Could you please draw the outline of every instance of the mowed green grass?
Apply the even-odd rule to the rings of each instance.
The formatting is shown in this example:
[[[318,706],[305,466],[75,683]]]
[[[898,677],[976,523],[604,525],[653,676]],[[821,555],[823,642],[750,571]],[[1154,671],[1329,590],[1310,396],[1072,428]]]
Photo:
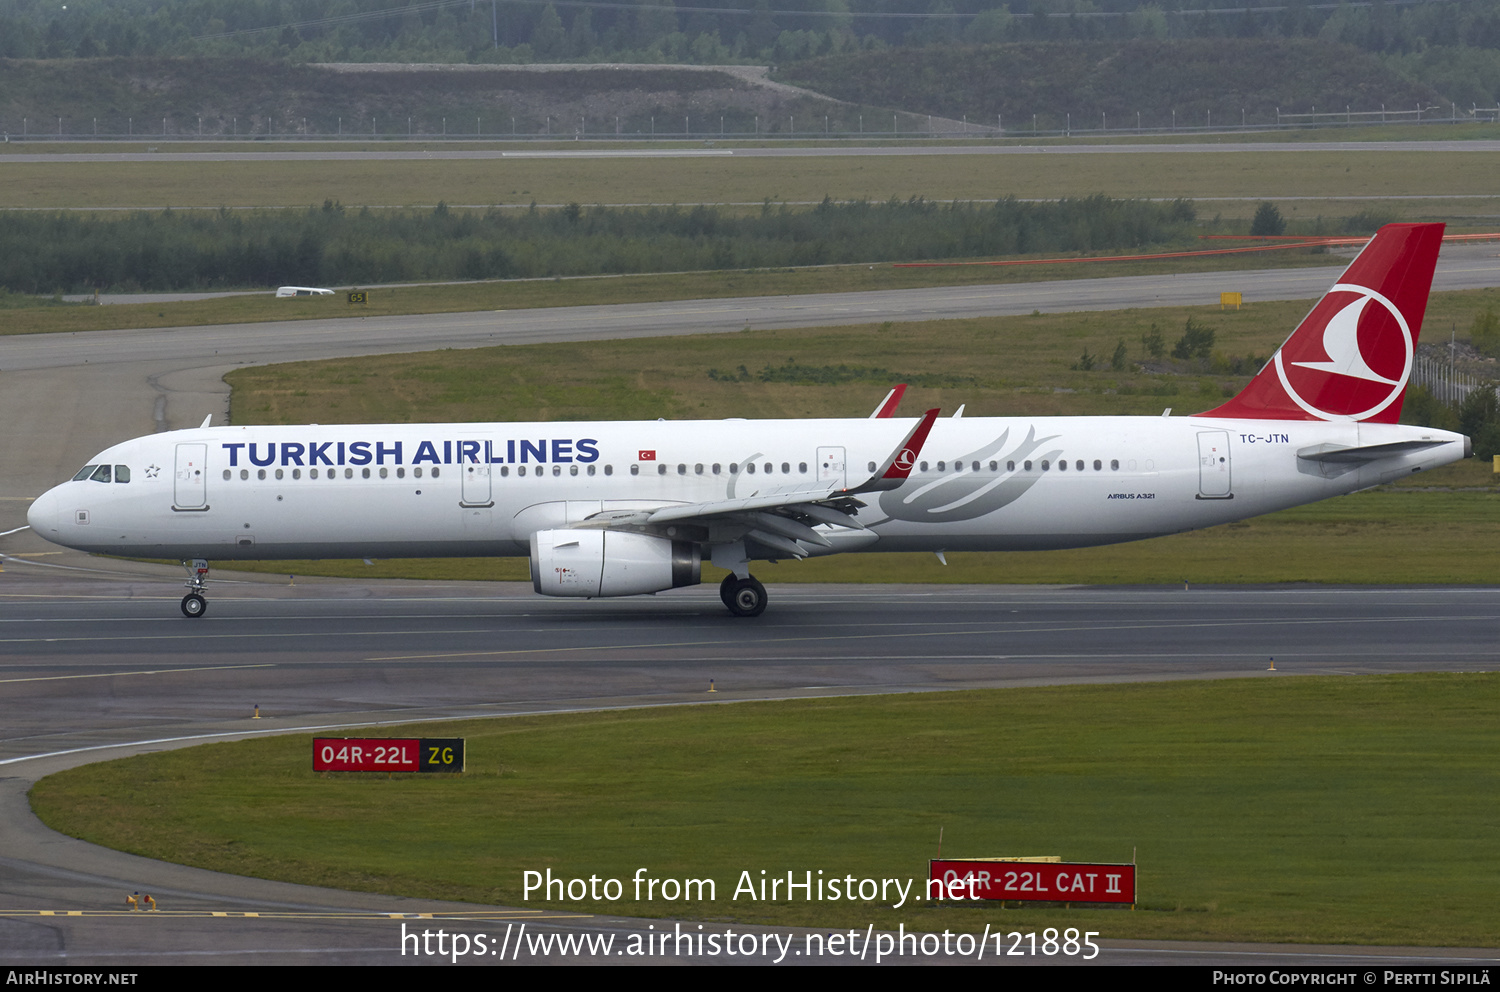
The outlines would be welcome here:
[[[1309,677],[1267,673],[1249,680],[1021,689],[639,710],[405,727],[400,734],[467,738],[469,767],[462,776],[315,774],[308,735],[206,746],[78,768],[40,781],[30,792],[36,812],[54,829],[131,852],[236,873],[378,892],[494,904],[763,923],[968,931],[1076,926],[1108,937],[1489,946],[1495,939],[1493,880],[1500,871],[1500,736],[1492,731],[1500,687],[1496,674]],[[1138,911],[949,905],[735,900],[739,874],[920,879],[939,846],[947,857],[1057,855],[1073,861],[1139,862]],[[713,901],[636,901],[628,881],[620,902],[523,898],[524,870],[628,880],[642,867],[654,878],[713,878]]]
[[[240,424],[342,423],[838,417],[867,415],[894,382],[913,381],[902,410],[966,407],[966,416],[1023,416],[1188,413],[1212,407],[1240,388],[1248,377],[1208,371],[1175,375],[1140,372],[1141,336],[1157,326],[1170,348],[1189,317],[1214,327],[1220,353],[1268,356],[1304,314],[1307,302],[1260,303],[1240,311],[1174,308],[677,337],[670,347],[648,340],[529,346],[293,364],[240,370],[231,374],[233,421]],[[863,554],[757,566],[757,577],[773,582],[1275,583],[1490,583],[1500,571],[1500,487],[1489,464],[1473,460],[1389,486],[1203,531],[1108,547],[1046,552],[949,554],[946,567],[931,555]],[[529,578],[525,560],[458,559],[362,562],[283,562],[235,565],[271,573],[519,581]],[[1431,336],[1451,327],[1466,328],[1500,291],[1434,294],[1426,325]],[[707,374],[780,368],[788,362],[815,369],[854,369],[861,377],[841,383],[723,382]],[[1126,372],[1073,370],[1085,348],[1105,361],[1124,339],[1132,368]],[[706,582],[721,574],[705,567]]]
[[[367,290],[367,303],[350,305],[342,293],[329,297],[275,298],[272,291],[210,299],[167,303],[130,303],[101,306],[58,304],[3,309],[0,335],[112,330],[157,327],[196,327],[205,325],[439,313],[499,311],[532,308],[880,290],[1212,271],[1235,271],[1251,264],[1254,268],[1330,267],[1348,259],[1338,254],[1293,250],[1132,261],[1065,261],[1043,265],[952,265],[909,267],[874,264],[516,280],[374,288]]]
[[[1100,193],[1117,197],[1273,199],[1276,195],[1405,197],[1413,194],[1494,197],[1493,156],[1480,152],[1424,149],[1418,142],[1409,150],[1300,150],[1163,152],[1150,150],[1071,155],[1065,147],[1040,146],[1022,153],[999,155],[907,155],[759,157],[319,161],[16,162],[0,157],[0,208],[246,208],[321,204],[325,199],[368,206],[530,204],[624,204],[814,202],[825,198],[882,200],[920,195],[929,199],[1056,198]]]

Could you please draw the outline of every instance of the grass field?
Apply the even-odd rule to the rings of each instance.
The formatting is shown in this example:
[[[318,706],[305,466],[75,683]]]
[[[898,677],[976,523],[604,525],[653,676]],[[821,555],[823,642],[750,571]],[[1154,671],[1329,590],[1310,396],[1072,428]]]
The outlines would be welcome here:
[[[815,202],[823,198],[883,200],[921,195],[931,199],[1056,198],[1100,193],[1116,197],[1264,199],[1291,191],[1310,197],[1407,197],[1413,194],[1494,197],[1492,156],[1478,152],[1422,149],[1418,144],[1409,151],[1321,150],[1170,153],[1147,150],[1106,154],[1068,154],[1065,148],[1038,145],[1033,152],[1000,156],[962,155],[759,157],[349,161],[155,162],[15,162],[0,156],[0,208],[161,208],[278,207],[334,201],[369,206],[511,204],[759,203],[763,201]]]
[[[153,327],[183,327],[282,320],[510,310],[528,308],[898,289],[1159,274],[1165,272],[1234,271],[1249,264],[1259,268],[1330,266],[1348,260],[1345,255],[1297,250],[1262,253],[1116,262],[1068,262],[1046,265],[898,268],[885,264],[540,279],[369,289],[367,305],[349,306],[343,296],[276,299],[269,290],[255,294],[185,302],[112,304],[99,307],[45,300],[27,308],[19,305],[28,298],[7,294],[0,335],[108,330]]]
[[[1108,937],[1489,946],[1495,939],[1492,881],[1500,867],[1493,831],[1500,809],[1500,738],[1491,731],[1500,682],[1495,674],[1308,678],[1269,674],[1256,680],[1024,689],[611,712],[402,728],[400,734],[467,738],[468,770],[459,777],[313,774],[307,735],[208,746],[88,766],[44,779],[30,793],[36,812],[54,829],[135,853],[236,873],[378,892],[521,906],[523,870],[627,880],[621,902],[542,902],[583,911],[830,927],[950,929],[1079,927]],[[1059,855],[1068,861],[1139,862],[1139,911],[910,904],[763,902],[732,898],[740,872],[920,879],[942,830],[944,856]],[[641,866],[654,878],[713,878],[716,899],[693,902],[635,901],[628,881]]]

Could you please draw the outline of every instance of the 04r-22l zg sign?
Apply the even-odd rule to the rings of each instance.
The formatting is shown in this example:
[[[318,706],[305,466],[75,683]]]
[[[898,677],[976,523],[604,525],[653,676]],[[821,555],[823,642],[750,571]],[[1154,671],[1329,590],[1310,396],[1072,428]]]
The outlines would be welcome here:
[[[314,738],[313,771],[429,772],[463,772],[465,738],[420,739],[381,738]]]

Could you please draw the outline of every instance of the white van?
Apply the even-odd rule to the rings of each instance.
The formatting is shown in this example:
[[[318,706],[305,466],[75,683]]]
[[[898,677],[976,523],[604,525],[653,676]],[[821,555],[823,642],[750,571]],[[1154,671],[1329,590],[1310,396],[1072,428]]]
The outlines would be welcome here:
[[[275,295],[279,298],[288,297],[320,296],[327,295],[333,295],[333,291],[329,289],[294,286],[283,286],[278,288]]]

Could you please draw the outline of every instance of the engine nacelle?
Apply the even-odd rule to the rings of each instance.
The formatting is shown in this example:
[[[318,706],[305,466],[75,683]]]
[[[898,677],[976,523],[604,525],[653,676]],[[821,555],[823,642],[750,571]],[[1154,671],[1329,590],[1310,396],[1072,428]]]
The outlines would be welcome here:
[[[531,539],[530,567],[535,591],[543,595],[587,598],[634,595],[699,584],[701,580],[701,552],[697,544],[637,533],[591,529],[561,529],[536,532]]]

